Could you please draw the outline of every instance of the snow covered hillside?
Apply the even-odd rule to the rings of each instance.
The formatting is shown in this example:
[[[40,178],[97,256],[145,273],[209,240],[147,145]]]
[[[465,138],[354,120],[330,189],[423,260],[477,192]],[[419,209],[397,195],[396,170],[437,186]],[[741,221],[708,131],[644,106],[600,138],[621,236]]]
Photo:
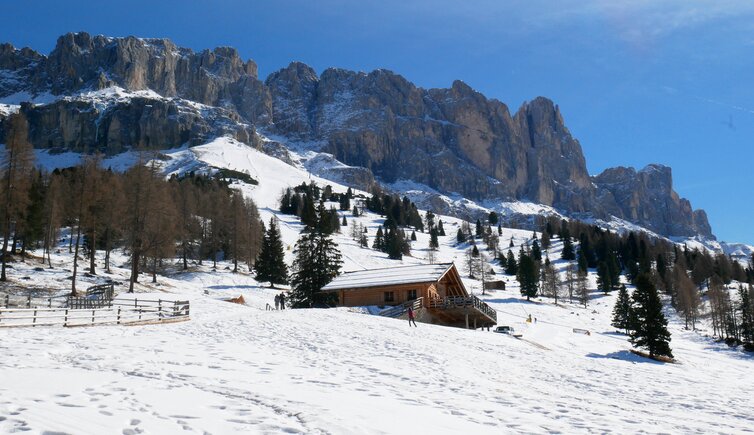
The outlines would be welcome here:
[[[525,302],[513,277],[504,276],[497,265],[495,278],[506,280],[507,290],[481,292],[481,282],[465,278],[466,287],[498,311],[498,325],[510,325],[523,334],[522,341],[500,334],[421,324],[411,330],[403,321],[367,315],[351,309],[265,311],[279,290],[263,289],[245,270],[235,275],[221,262],[217,270],[194,264],[189,272],[170,271],[153,285],[145,275],[136,290],[147,297],[190,299],[192,319],[186,323],[146,326],[106,326],[86,328],[0,328],[0,433],[28,430],[34,433],[338,433],[577,433],[586,432],[743,433],[754,427],[754,406],[744,396],[754,388],[754,357],[685,329],[673,311],[667,310],[674,354],[680,364],[663,364],[632,355],[626,337],[615,332],[609,320],[616,297],[593,291],[587,308],[563,300],[556,306],[547,298]],[[166,174],[227,168],[250,175],[258,184],[234,184],[254,199],[265,222],[275,215],[279,221],[289,263],[301,226],[296,217],[278,214],[279,198],[284,188],[313,180],[343,193],[346,188],[312,176],[302,167],[294,167],[233,140],[223,137],[203,146],[165,151],[158,159]],[[343,254],[343,271],[426,263],[429,234],[418,233],[410,256],[401,261],[389,260],[386,254],[359,246],[346,227],[335,238]],[[13,276],[21,285],[66,289],[71,259],[63,245],[53,257],[54,269],[35,270],[36,263],[14,263]],[[454,244],[460,220],[440,215],[446,229],[435,261],[456,261],[463,274],[466,247]],[[126,256],[116,255],[112,273],[81,277],[82,282],[127,281]],[[357,218],[344,211],[348,224],[364,224],[371,241],[383,219],[369,212]],[[511,239],[517,248],[531,238],[531,231],[504,228],[500,240],[506,251]],[[566,265],[560,258],[561,242],[555,238],[547,254],[561,272]],[[247,305],[236,305],[220,299],[243,295]],[[574,328],[591,331],[589,335],[574,332]],[[530,314],[537,322],[524,322]],[[591,289],[597,288],[592,274]]]

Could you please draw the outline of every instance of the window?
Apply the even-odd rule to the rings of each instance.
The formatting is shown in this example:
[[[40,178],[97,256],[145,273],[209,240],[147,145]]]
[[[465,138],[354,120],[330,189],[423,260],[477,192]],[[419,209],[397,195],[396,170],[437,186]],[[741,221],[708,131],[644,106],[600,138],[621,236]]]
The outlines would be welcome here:
[[[394,292],[384,292],[384,301],[387,302],[394,302]]]
[[[407,300],[413,300],[417,299],[417,290],[413,289],[414,290],[409,290],[407,293]]]

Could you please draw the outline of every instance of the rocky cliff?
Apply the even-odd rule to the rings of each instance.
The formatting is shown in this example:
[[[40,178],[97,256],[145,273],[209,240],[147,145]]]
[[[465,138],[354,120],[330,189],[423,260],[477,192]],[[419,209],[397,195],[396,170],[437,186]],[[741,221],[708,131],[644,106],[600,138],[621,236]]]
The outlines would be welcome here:
[[[673,191],[669,168],[654,165],[637,172],[629,168],[615,168],[590,178],[579,142],[570,133],[556,104],[540,96],[512,113],[503,102],[487,98],[459,80],[446,89],[422,89],[391,71],[379,70],[367,73],[331,68],[317,74],[310,66],[295,62],[259,81],[255,62],[242,60],[234,48],[223,47],[196,53],[164,39],[114,38],[77,33],[62,36],[49,56],[0,44],[0,101],[12,103],[31,98],[56,100],[46,105],[24,105],[21,109],[30,121],[30,137],[36,147],[114,152],[136,146],[156,148],[199,143],[214,135],[229,134],[248,144],[256,140],[255,128],[334,156],[345,165],[329,173],[358,174],[358,185],[370,184],[372,174],[385,183],[407,180],[426,185],[440,192],[456,193],[474,200],[494,201],[523,199],[555,207],[565,212],[626,219],[665,235],[712,235],[704,211],[696,211]],[[104,100],[90,95],[122,88],[130,97]]]

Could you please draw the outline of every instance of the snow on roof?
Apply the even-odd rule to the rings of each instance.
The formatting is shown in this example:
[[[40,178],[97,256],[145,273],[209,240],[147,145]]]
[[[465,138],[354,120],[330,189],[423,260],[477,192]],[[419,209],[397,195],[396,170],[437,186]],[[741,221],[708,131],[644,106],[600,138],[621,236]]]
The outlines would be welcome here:
[[[323,288],[322,291],[326,291],[394,285],[402,284],[434,282],[439,280],[453,265],[453,263],[445,263],[443,264],[417,265],[406,266],[350,272],[347,272],[337,277]]]

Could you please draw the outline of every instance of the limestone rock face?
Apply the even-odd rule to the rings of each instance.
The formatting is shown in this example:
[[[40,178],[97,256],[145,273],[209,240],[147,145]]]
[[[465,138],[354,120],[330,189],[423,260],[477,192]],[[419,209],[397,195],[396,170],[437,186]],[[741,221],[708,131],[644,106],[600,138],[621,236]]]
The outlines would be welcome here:
[[[606,218],[614,216],[642,225],[664,235],[712,235],[705,213],[674,193],[670,168],[652,164],[639,172],[631,168],[613,168],[590,178],[581,146],[568,130],[558,106],[542,96],[526,103],[513,114],[503,102],[490,99],[458,80],[445,89],[422,89],[392,71],[357,72],[336,68],[325,69],[320,75],[311,67],[297,61],[259,81],[255,62],[242,60],[235,48],[223,47],[197,52],[177,46],[167,39],[115,38],[71,32],[60,37],[49,56],[0,44],[0,102],[42,95],[58,99],[52,103],[20,108],[30,121],[30,137],[35,147],[62,150],[117,152],[136,147],[157,149],[204,142],[225,133],[292,163],[284,145],[256,136],[256,127],[278,140],[333,156],[335,160],[320,168],[324,175],[365,189],[377,181],[389,183],[406,180],[425,185],[438,192],[491,202],[526,200],[551,206],[573,215]],[[101,99],[86,96],[97,91],[117,87],[126,90],[129,98]],[[0,143],[3,135],[3,109],[0,113]]]
[[[632,168],[621,167],[608,169],[593,179],[602,191],[600,197],[610,213],[650,229],[660,234],[674,236],[691,236],[696,235],[713,236],[704,210],[693,210],[689,201],[679,197],[672,187],[672,175],[671,168],[662,165],[652,164],[639,171]]]
[[[229,135],[244,143],[253,143],[254,130],[247,124],[241,123],[237,115],[224,109],[198,110],[180,100],[133,98],[127,101],[116,102],[103,109],[91,101],[73,100],[61,100],[51,104],[35,106],[30,104],[23,104],[20,110],[30,122],[29,139],[35,148],[49,149],[56,152],[71,151],[91,153],[97,151],[107,154],[114,154],[133,149],[166,149],[186,145],[200,145],[218,136]],[[0,138],[4,136],[0,126]]]
[[[25,77],[23,90],[0,86],[0,97],[5,97],[21,90],[33,95],[48,92],[54,95],[68,95],[87,90],[97,90],[112,86],[118,86],[128,90],[151,90],[165,97],[178,97],[208,105],[231,107],[251,121],[263,123],[271,118],[271,99],[264,85],[257,77],[257,65],[252,61],[243,61],[236,50],[230,47],[220,47],[195,53],[189,49],[178,47],[168,39],[150,39],[131,37],[117,38],[90,35],[82,32],[65,34],[58,39],[56,46],[47,58],[27,48],[17,50],[7,44],[0,47],[0,70],[22,71]]]

